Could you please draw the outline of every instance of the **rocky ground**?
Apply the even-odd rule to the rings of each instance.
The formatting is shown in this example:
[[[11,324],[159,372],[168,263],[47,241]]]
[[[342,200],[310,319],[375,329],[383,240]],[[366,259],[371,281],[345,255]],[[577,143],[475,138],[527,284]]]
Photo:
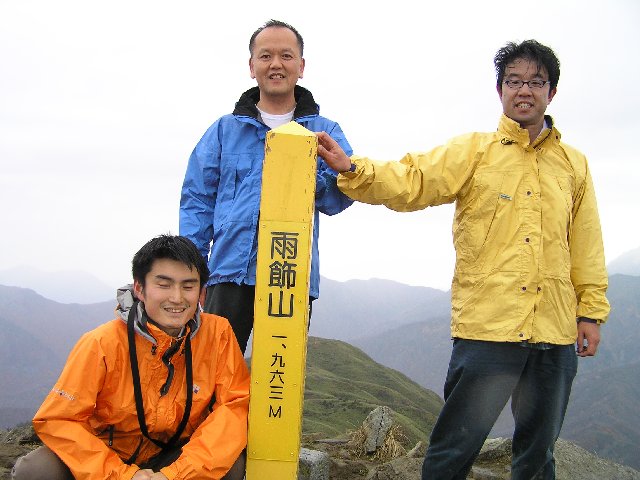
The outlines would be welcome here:
[[[0,480],[10,480],[10,472],[17,458],[25,454],[40,444],[38,437],[34,433],[31,425],[24,425],[8,431],[0,430]]]
[[[323,451],[330,455],[331,461],[329,479],[334,480],[420,480],[425,446],[420,445],[405,454],[390,460],[381,460],[372,455],[356,455],[343,440],[340,444],[333,440],[306,438],[305,447]],[[556,454],[557,480],[640,480],[640,472],[628,467],[604,460],[567,441],[559,440],[556,445]],[[467,480],[510,480],[511,444],[510,439],[488,439]]]

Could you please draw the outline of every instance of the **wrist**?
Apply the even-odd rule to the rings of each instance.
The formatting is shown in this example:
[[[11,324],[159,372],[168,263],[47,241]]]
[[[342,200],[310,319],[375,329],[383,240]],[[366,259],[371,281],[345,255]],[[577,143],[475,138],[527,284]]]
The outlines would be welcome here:
[[[578,317],[577,319],[577,323],[585,322],[586,323],[597,324],[601,323],[597,320],[586,317]]]
[[[350,163],[350,164],[346,169],[341,171],[340,173],[353,173],[356,171],[357,167],[357,165],[353,163]]]

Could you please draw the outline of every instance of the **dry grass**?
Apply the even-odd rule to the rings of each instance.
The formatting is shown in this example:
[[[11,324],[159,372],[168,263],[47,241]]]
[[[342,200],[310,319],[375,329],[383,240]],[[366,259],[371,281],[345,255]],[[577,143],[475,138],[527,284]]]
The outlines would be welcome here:
[[[406,450],[403,444],[407,443],[407,438],[402,431],[402,428],[395,423],[389,430],[381,447],[377,449],[373,454],[367,454],[364,447],[366,439],[366,435],[365,430],[362,426],[356,430],[349,432],[349,440],[347,444],[347,448],[350,454],[357,458],[366,457],[370,459],[382,462],[386,462],[406,454]]]

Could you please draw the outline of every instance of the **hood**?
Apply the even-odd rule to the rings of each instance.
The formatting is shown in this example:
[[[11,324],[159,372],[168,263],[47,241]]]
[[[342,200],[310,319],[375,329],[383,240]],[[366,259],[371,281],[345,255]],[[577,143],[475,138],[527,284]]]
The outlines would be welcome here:
[[[319,114],[319,106],[315,101],[311,92],[303,87],[296,85],[294,89],[294,94],[296,101],[296,106],[294,112],[294,120],[300,118]],[[260,99],[260,92],[258,87],[253,87],[243,93],[234,108],[233,115],[246,116],[256,119],[258,118],[258,111],[256,105]]]
[[[132,308],[134,309],[134,328],[135,332],[155,345],[157,342],[146,326],[149,319],[144,308],[144,303],[140,301],[135,297],[132,284],[129,284],[117,289],[117,298],[118,304],[116,308],[116,313],[121,320],[126,324],[128,322],[129,314]],[[200,326],[200,309],[198,308],[193,319],[189,320],[188,324],[191,329],[191,338],[193,338]]]

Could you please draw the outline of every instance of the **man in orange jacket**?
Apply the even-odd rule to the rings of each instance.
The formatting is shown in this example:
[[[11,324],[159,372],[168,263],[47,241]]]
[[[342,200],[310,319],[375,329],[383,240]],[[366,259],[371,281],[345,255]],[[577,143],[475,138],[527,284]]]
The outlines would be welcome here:
[[[204,300],[204,284],[209,276],[208,267],[193,243],[184,237],[165,235],[151,240],[135,254],[132,264],[134,284],[119,290],[117,312],[119,317],[85,334],[74,347],[59,379],[33,419],[34,429],[45,445],[17,460],[13,473],[14,480],[121,479],[125,480],[206,479],[241,480],[244,475],[249,389],[249,373],[230,325],[225,318],[200,312],[199,303]]]

